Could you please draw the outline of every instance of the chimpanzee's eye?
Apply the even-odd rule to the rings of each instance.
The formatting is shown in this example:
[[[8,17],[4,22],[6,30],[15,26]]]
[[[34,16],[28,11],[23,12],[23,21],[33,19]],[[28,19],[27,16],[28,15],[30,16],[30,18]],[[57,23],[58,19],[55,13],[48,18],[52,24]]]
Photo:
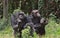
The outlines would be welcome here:
[[[18,14],[23,16],[25,15],[23,14]]]

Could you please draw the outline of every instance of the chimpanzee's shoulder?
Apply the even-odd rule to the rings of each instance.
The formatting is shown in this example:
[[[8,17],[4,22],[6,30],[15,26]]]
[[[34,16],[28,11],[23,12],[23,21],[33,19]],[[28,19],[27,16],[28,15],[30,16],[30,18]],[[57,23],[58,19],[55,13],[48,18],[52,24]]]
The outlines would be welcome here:
[[[29,15],[28,18],[31,19],[34,17],[31,15]]]

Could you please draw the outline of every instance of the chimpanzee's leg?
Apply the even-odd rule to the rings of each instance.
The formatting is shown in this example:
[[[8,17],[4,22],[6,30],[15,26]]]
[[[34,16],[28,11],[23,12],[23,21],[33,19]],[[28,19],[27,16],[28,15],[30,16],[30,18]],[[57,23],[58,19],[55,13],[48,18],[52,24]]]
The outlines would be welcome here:
[[[40,33],[40,35],[45,35],[45,27],[39,29],[41,30],[39,31]]]
[[[14,37],[17,38],[18,30],[18,28],[14,28]]]
[[[34,30],[33,27],[30,27],[30,34],[33,38],[33,34]]]
[[[20,30],[20,34],[19,37],[22,38],[22,32]]]
[[[19,38],[22,38],[22,28],[23,27],[19,28]]]

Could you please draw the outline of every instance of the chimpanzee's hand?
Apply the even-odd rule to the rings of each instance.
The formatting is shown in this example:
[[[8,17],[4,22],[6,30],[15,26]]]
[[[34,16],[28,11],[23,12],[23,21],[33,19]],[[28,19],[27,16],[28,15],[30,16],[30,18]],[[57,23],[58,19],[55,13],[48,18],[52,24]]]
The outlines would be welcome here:
[[[25,23],[27,24],[23,27],[26,28],[28,26],[33,27],[34,24],[31,22],[29,23]]]
[[[19,22],[23,22],[18,18],[17,21]]]
[[[18,28],[18,25],[14,25],[13,28]]]

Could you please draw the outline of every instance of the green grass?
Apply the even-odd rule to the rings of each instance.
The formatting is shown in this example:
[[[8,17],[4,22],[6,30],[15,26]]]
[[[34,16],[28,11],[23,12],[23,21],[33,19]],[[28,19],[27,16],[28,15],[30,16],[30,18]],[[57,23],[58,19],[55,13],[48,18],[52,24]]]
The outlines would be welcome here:
[[[57,24],[54,19],[49,19],[49,23],[47,24],[45,28],[46,32],[45,36],[42,36],[42,38],[60,38],[60,24]],[[0,31],[0,38],[14,38],[13,31],[11,26],[7,26],[4,30]],[[32,37],[27,34],[29,34],[28,31],[29,33],[28,29],[24,29],[26,30],[23,30],[22,34],[23,32],[22,36],[23,34],[23,38],[26,38],[24,37],[28,38],[32,38]],[[34,37],[33,38],[38,38],[38,35],[35,33],[34,32]],[[27,31],[27,32],[26,33],[26,31]]]

